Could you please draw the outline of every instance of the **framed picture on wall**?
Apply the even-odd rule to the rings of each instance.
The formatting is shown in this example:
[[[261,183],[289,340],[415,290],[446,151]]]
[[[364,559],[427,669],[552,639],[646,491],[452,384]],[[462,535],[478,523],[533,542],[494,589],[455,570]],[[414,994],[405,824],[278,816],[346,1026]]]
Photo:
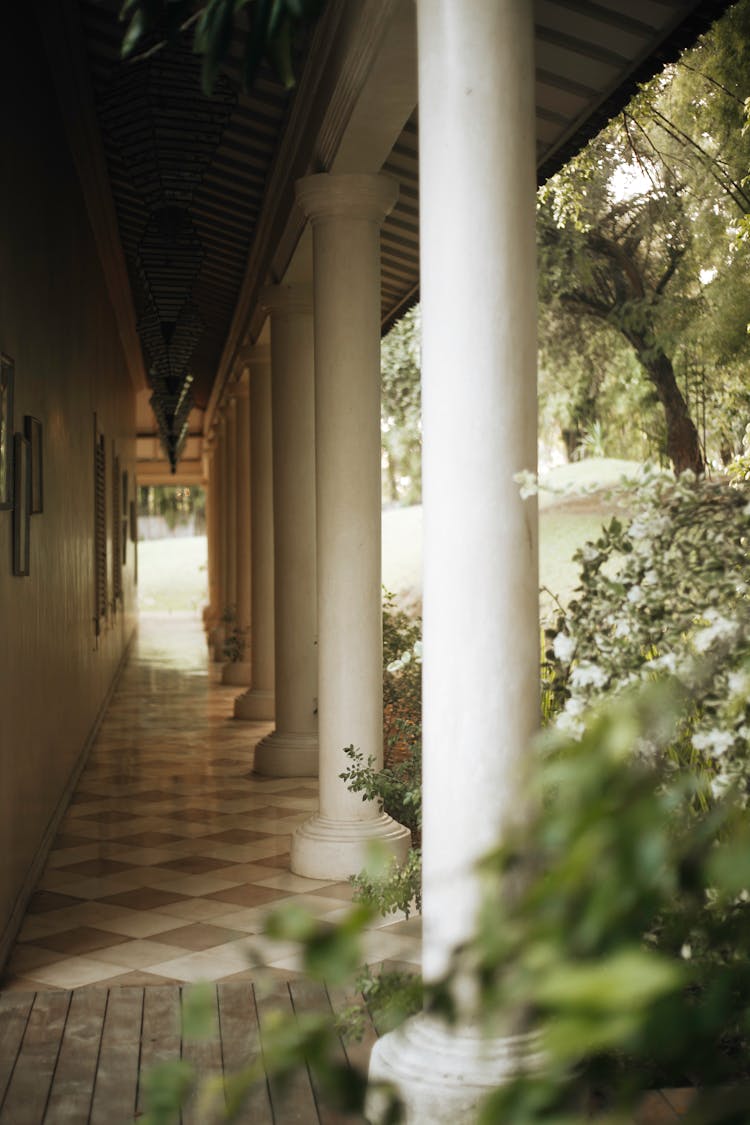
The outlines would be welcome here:
[[[13,515],[13,575],[18,576],[28,576],[30,572],[30,515],[31,493],[31,444],[21,433],[15,433],[14,438],[14,492]]]
[[[31,478],[30,484],[31,495],[30,514],[38,514],[43,512],[43,432],[42,423],[36,418],[26,415],[24,421],[25,435],[30,444]]]
[[[14,496],[13,483],[14,444],[13,437],[14,430],[13,409],[14,379],[14,362],[7,356],[0,352],[0,509],[12,509]]]

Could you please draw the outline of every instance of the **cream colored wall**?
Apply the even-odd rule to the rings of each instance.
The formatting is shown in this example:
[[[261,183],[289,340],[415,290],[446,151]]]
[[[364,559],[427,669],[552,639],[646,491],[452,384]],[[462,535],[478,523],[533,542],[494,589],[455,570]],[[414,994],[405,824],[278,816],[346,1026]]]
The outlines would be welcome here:
[[[28,874],[103,705],[134,625],[133,544],[128,542],[123,604],[96,641],[94,626],[93,498],[94,412],[107,439],[107,502],[111,521],[111,451],[115,440],[121,468],[130,471],[130,497],[135,489],[135,400],[75,174],[27,5],[9,5],[0,42],[0,349],[16,360],[14,428],[22,432],[25,413],[41,419],[44,429],[44,512],[31,518],[31,577],[11,576],[12,512],[0,510],[0,962],[28,887]]]

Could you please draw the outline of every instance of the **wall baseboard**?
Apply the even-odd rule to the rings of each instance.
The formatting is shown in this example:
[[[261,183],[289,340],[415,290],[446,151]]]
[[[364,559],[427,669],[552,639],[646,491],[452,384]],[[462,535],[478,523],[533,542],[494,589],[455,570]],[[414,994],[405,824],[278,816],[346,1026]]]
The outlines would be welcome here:
[[[26,914],[28,904],[46,864],[49,853],[60,823],[66,812],[72,796],[98,734],[102,722],[118,684],[129,655],[136,632],[134,627],[126,644],[110,685],[79,755],[78,759],[45,830],[9,917],[0,935],[0,973],[2,972],[11,953]]]

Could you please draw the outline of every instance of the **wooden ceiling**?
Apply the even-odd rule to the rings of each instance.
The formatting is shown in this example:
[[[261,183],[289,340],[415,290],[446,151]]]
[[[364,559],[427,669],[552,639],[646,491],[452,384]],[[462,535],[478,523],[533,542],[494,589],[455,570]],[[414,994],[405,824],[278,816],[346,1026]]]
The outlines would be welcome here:
[[[233,60],[209,99],[200,92],[199,63],[187,48],[171,48],[132,64],[119,58],[122,27],[117,18],[121,0],[70,0],[76,11],[90,83],[155,418],[154,429],[173,463],[182,455],[193,408],[206,409],[217,372],[225,371],[235,340],[238,344],[259,287],[266,282],[271,254],[259,255],[256,243],[269,210],[292,209],[292,180],[307,170],[323,171],[332,166],[332,149],[311,136],[304,156],[287,169],[278,167],[295,118],[294,98],[323,97],[330,54],[320,60],[312,53],[296,94],[289,95],[269,72],[261,74],[251,95],[240,92],[237,65]],[[535,0],[537,147],[540,180],[552,174],[625,104],[638,85],[689,45],[729,4],[724,0]],[[397,205],[385,224],[382,237],[383,323],[385,329],[417,299],[419,283],[418,114],[415,106],[382,169],[398,179],[401,189]],[[321,20],[329,19],[328,38],[336,37],[346,12],[365,40],[365,21],[377,7],[371,0],[330,0]],[[344,100],[338,116],[351,114],[359,90],[352,82],[348,108]]]

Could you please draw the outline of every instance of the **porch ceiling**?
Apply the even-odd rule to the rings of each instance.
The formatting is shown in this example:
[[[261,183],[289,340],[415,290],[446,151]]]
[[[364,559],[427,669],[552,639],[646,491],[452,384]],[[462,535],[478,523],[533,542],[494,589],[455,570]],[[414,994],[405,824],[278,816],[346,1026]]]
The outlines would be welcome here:
[[[261,75],[251,96],[239,92],[238,65],[233,61],[209,101],[200,92],[198,63],[187,49],[161,52],[147,61],[126,64],[119,60],[121,0],[38,0],[52,66],[82,180],[91,176],[93,156],[81,146],[74,115],[89,113],[88,145],[97,139],[106,165],[105,191],[97,196],[100,225],[115,227],[99,246],[114,246],[124,260],[118,302],[122,338],[131,342],[131,365],[147,373],[155,416],[151,426],[173,463],[182,455],[187,435],[218,396],[247,337],[261,284],[282,277],[302,228],[300,216],[293,219],[293,181],[309,171],[329,171],[392,19],[408,0],[330,0],[310,40],[302,49],[301,81],[292,96],[268,72]],[[628,100],[638,84],[679,54],[730,4],[724,0],[535,0],[537,157],[540,181],[556,171]],[[383,166],[402,186],[398,203],[384,225],[382,238],[383,326],[388,327],[417,298],[419,281],[418,114],[415,105]],[[69,67],[84,67],[89,75],[72,78],[50,40],[61,27],[69,43]],[[190,436],[190,461],[201,456],[194,437]],[[141,414],[138,434],[148,436]]]

